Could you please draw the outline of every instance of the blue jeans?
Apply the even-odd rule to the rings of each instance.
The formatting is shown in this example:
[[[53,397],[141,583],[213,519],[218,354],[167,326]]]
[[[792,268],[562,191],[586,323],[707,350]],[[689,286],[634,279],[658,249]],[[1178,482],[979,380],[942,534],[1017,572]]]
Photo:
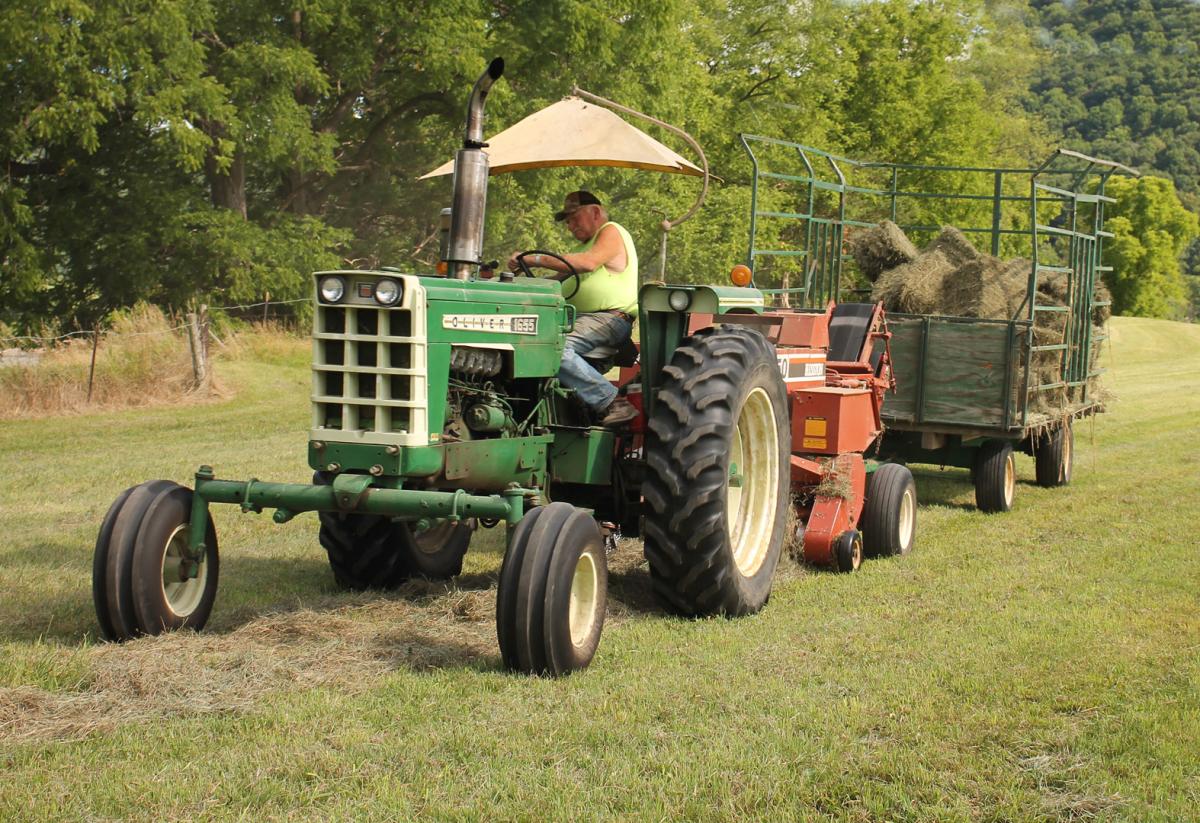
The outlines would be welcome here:
[[[598,412],[607,408],[617,396],[617,389],[581,357],[599,346],[618,346],[631,335],[632,324],[621,315],[607,312],[581,313],[576,319],[573,331],[567,336],[558,378],[564,386],[575,390],[579,396],[589,407]]]

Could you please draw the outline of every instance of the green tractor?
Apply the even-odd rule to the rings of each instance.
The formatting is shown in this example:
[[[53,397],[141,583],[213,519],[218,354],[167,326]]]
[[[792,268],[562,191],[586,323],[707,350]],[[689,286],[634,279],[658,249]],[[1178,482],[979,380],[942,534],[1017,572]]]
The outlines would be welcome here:
[[[129,488],[113,503],[99,531],[94,558],[94,600],[104,637],[114,640],[205,625],[216,596],[219,554],[209,506],[225,502],[255,513],[270,508],[277,524],[312,510],[320,517],[320,538],[338,584],[354,589],[395,587],[411,577],[448,578],[459,572],[475,528],[506,523],[508,541],[497,590],[497,633],[504,666],[517,672],[560,675],[588,666],[599,643],[606,607],[606,550],[621,533],[643,536],[654,588],[666,608],[684,615],[746,614],[765,605],[783,542],[797,467],[790,454],[788,369],[766,327],[763,294],[755,288],[647,285],[640,291],[640,371],[626,368],[624,393],[643,412],[626,430],[594,427],[556,378],[574,309],[563,300],[573,284],[528,277],[483,278],[480,271],[488,163],[481,126],[484,98],[504,67],[497,59],[478,80],[469,99],[465,145],[456,155],[450,228],[444,246],[445,276],[378,271],[328,271],[314,274],[312,420],[307,459],[315,474],[311,485],[218,479],[207,465],[196,471],[194,490],[160,479]]]

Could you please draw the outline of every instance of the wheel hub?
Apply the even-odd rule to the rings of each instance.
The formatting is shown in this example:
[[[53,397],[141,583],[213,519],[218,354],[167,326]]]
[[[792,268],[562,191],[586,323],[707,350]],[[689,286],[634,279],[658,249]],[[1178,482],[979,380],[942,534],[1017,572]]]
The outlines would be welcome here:
[[[188,524],[181,524],[175,528],[168,539],[167,545],[163,553],[162,576],[163,593],[168,606],[177,616],[186,618],[197,609],[203,597],[207,579],[208,568],[204,558],[200,557],[195,575],[191,576],[192,563],[188,542]]]
[[[775,510],[778,491],[778,456],[775,446],[778,436],[771,399],[763,388],[754,388],[747,397],[741,409],[731,444],[729,463],[729,479],[726,491],[726,520],[735,563],[742,574],[749,577],[756,573],[766,558],[777,514]]]
[[[596,619],[598,588],[598,571],[593,557],[584,551],[577,562],[573,575],[568,609],[569,629],[573,646],[581,647],[585,644],[592,631]]]

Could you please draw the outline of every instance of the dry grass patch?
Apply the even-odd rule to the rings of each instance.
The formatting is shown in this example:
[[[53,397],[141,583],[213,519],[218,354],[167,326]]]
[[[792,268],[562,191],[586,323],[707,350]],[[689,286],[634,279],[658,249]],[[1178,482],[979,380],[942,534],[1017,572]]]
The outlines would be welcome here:
[[[141,407],[223,396],[219,383],[195,391],[190,351],[184,331],[175,328],[159,308],[141,304],[113,316],[110,329],[102,334],[96,349],[95,370],[89,402],[89,376],[93,347],[92,338],[72,338],[15,365],[0,366],[0,419],[78,413],[91,410]]]

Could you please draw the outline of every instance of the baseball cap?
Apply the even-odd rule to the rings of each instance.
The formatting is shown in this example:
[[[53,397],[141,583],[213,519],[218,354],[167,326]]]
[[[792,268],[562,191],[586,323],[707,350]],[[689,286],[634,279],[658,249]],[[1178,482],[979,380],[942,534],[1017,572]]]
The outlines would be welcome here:
[[[582,207],[588,205],[602,205],[599,199],[589,191],[581,190],[570,193],[566,196],[563,209],[555,214],[555,220],[560,221],[564,220],[570,215],[577,211]]]

